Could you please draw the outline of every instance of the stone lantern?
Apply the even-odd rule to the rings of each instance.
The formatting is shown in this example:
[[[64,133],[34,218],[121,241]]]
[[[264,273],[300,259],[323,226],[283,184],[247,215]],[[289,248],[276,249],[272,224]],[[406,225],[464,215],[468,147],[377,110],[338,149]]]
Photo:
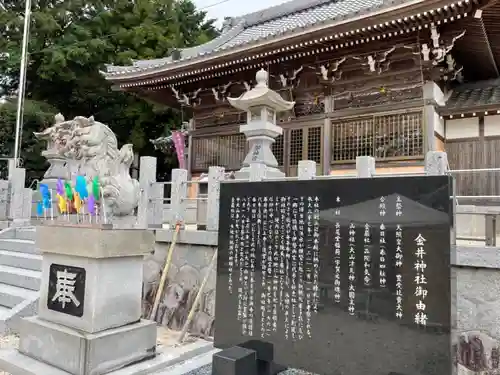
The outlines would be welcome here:
[[[268,73],[262,68],[256,75],[256,86],[242,95],[238,98],[227,98],[230,104],[237,109],[247,112],[247,124],[240,126],[240,132],[244,133],[249,143],[249,152],[244,160],[242,168],[234,175],[238,179],[245,179],[249,178],[251,164],[259,164],[261,168],[265,168],[265,175],[272,178],[283,177],[284,173],[279,170],[277,161],[270,146],[275,142],[275,138],[282,134],[283,130],[280,126],[276,125],[276,115],[280,112],[291,110],[296,102],[289,102],[283,99],[281,95],[268,87]]]

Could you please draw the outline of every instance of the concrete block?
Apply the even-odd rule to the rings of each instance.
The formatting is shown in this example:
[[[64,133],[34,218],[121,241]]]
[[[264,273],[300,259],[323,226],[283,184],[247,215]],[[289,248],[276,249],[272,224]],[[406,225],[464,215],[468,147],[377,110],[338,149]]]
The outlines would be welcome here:
[[[42,256],[38,254],[34,254],[3,250],[0,250],[0,264],[3,265],[25,269],[40,271],[42,262]]]
[[[15,286],[4,284],[0,284],[0,305],[5,306],[11,308],[23,302],[24,300],[37,298],[38,292],[32,290],[21,288]]]
[[[9,206],[9,200],[10,186],[9,181],[4,180],[0,180],[0,220],[7,220],[8,218],[9,210],[8,212]]]
[[[311,180],[315,178],[317,166],[316,168],[316,162],[308,160],[302,160],[298,162],[298,179],[303,180]]]
[[[0,283],[17,286],[23,288],[30,289],[36,291],[40,290],[41,277],[41,273],[37,271],[23,269],[0,265]]]
[[[425,170],[427,175],[445,175],[449,168],[449,166],[446,152],[440,151],[428,151],[425,157]]]
[[[141,157],[140,160],[139,179],[139,183],[141,192],[138,204],[138,213],[137,222],[138,228],[147,228],[148,224],[150,207],[149,201],[151,196],[151,185],[156,181],[157,159],[154,157]]]
[[[219,217],[220,195],[220,183],[224,180],[225,176],[225,170],[223,167],[209,166],[208,181],[208,193],[206,207],[206,222],[207,230],[212,231],[218,231]]]
[[[163,223],[163,205],[164,183],[154,183],[150,186],[148,208],[148,213],[147,215],[148,219],[148,228],[161,228]]]
[[[14,220],[23,218],[24,208],[24,188],[26,171],[22,168],[13,168],[12,173],[10,195],[10,210],[9,217]]]
[[[149,321],[141,321],[137,323],[93,334],[85,334],[60,325],[47,322],[37,317],[23,319],[21,327],[19,349],[20,353],[34,358],[75,375],[103,374],[144,359],[154,357],[156,348],[156,323]]]
[[[61,324],[88,332],[93,333],[138,321],[141,316],[141,303],[143,272],[143,256],[104,258],[99,259],[93,258],[86,258],[84,253],[79,257],[60,254],[46,253],[43,255],[42,270],[42,280],[40,291],[39,316],[43,319]],[[84,306],[83,317],[78,317],[48,309],[48,294],[50,266],[53,264],[84,268],[86,272],[85,281]]]
[[[148,254],[153,247],[154,241],[154,236],[153,231],[128,229],[106,229],[91,227],[46,225],[37,227],[36,236],[36,244],[42,253],[54,253],[80,257],[82,255],[88,258],[107,258],[114,257],[141,256]]]
[[[376,172],[376,167],[375,158],[374,158],[370,156],[360,156],[356,157],[356,164],[357,176],[360,178],[369,178],[373,176]]]
[[[18,252],[35,254],[39,253],[36,247],[34,242],[30,240],[25,240],[13,238],[6,238],[4,239],[0,239],[0,249],[3,250],[13,251]]]
[[[29,220],[31,217],[32,212],[33,190],[30,188],[25,188],[22,190],[23,198],[23,204],[22,219]]]
[[[213,359],[212,375],[257,375],[257,361],[256,352],[253,350],[235,346],[214,354]]]
[[[171,217],[172,221],[169,223],[173,229],[177,223],[182,223],[184,226],[185,220],[184,216],[185,212],[185,206],[186,202],[185,199],[187,196],[187,181],[188,171],[183,169],[173,169],[172,172],[171,179],[172,183],[171,188],[171,202],[170,200]]]

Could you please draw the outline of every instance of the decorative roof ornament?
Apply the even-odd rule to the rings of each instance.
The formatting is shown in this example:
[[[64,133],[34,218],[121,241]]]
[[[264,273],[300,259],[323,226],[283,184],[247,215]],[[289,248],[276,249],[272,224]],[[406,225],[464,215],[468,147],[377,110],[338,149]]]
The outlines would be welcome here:
[[[254,88],[244,93],[238,98],[234,98],[228,97],[227,99],[232,106],[243,111],[248,111],[252,108],[262,106],[271,108],[277,112],[281,112],[290,110],[294,107],[295,103],[284,100],[280,94],[268,87],[268,73],[263,68],[256,73],[256,84]]]
[[[173,133],[171,130],[170,135],[161,137],[154,139],[149,140],[153,145],[155,149],[160,151],[164,153],[171,153],[174,149],[174,144],[172,134]],[[181,132],[184,137],[187,137],[193,129],[193,121],[191,120],[182,122],[181,127],[178,131]]]

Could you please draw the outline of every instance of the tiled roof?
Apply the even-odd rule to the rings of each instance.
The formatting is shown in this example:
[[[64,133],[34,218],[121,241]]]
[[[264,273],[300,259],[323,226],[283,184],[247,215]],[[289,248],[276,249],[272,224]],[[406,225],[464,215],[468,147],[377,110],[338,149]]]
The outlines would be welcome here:
[[[452,112],[456,110],[471,109],[492,106],[500,106],[500,79],[493,79],[495,80],[480,81],[461,85],[454,89],[446,102],[445,111],[448,112]]]
[[[135,61],[132,66],[107,66],[107,70],[104,74],[109,77],[126,74],[144,72],[165,66],[167,70],[170,64],[173,68],[177,62],[202,58],[216,52],[229,50],[261,41],[310,27],[314,25],[347,19],[379,9],[410,1],[411,0],[293,0],[286,3],[233,19],[226,26],[226,30],[217,38],[202,45],[181,50],[181,58],[175,61],[172,57],[150,60]]]
[[[353,15],[359,12],[383,5],[384,0],[344,0],[342,1],[323,1],[324,4],[312,7],[306,10],[296,11],[290,14],[252,25],[247,22],[245,29],[229,41],[218,48],[222,50],[242,45],[251,42],[285,33],[298,27],[303,28],[319,23],[334,19],[342,18]],[[253,16],[253,13],[249,18]]]

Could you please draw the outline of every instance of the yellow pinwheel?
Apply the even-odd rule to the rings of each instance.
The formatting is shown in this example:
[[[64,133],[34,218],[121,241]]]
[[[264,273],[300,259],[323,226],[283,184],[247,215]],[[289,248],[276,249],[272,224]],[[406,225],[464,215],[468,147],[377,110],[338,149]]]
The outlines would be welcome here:
[[[81,213],[80,212],[82,206],[82,202],[78,193],[76,191],[74,194],[74,206],[77,213]]]
[[[61,195],[57,194],[58,202],[58,206],[60,213],[66,213],[67,211],[67,204],[65,198]]]

